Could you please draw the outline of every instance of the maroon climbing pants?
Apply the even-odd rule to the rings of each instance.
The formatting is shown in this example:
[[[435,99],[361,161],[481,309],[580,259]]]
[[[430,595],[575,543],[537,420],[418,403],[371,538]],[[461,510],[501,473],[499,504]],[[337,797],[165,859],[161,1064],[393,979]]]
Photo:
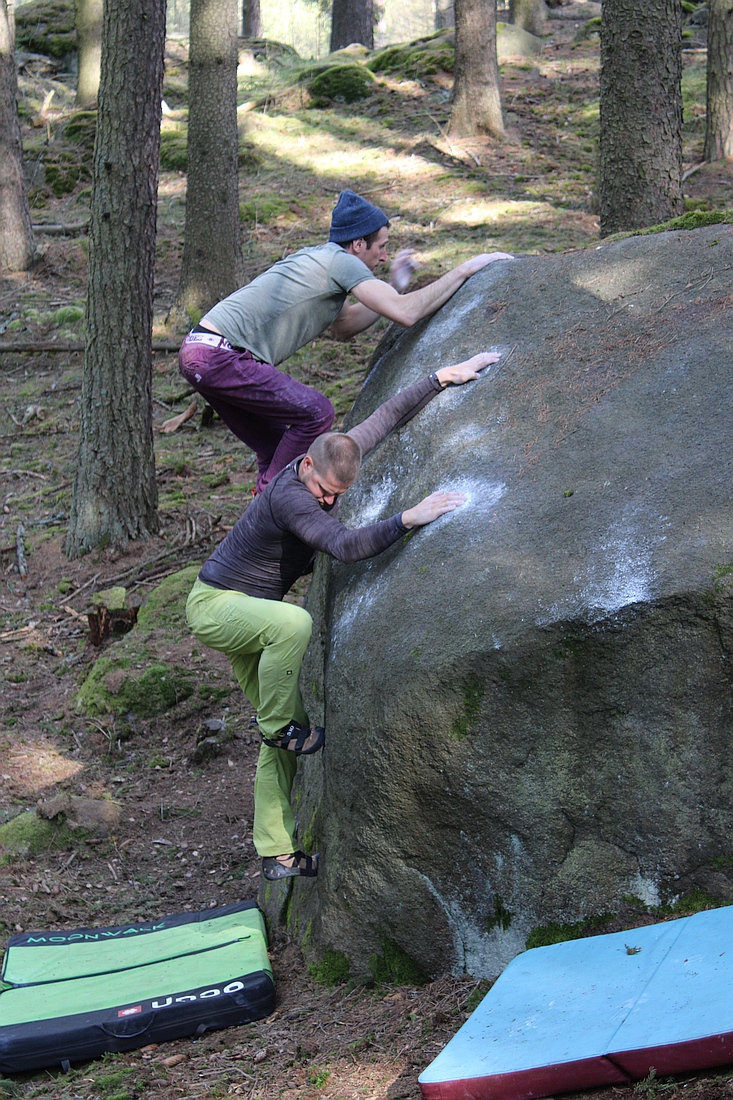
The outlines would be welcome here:
[[[202,395],[235,435],[255,453],[258,465],[257,491],[261,492],[275,474],[308,449],[315,438],[330,429],[334,418],[334,407],[324,395],[252,356],[248,351],[234,348],[222,337],[215,334],[193,332],[188,334],[179,353],[179,367],[186,380]]]

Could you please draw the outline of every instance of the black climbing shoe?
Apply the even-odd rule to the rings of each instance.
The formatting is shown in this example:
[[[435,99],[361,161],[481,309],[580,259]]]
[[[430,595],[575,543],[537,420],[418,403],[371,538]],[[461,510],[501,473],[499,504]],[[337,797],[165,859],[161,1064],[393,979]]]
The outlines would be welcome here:
[[[287,857],[290,862],[282,863],[282,857],[263,857],[262,862],[262,871],[264,878],[273,881],[299,876],[308,877],[313,877],[317,876],[319,858],[318,854],[312,856],[305,854],[299,850]]]
[[[271,747],[277,748],[303,755],[313,754],[321,749],[325,742],[325,729],[317,726],[313,730],[292,720],[287,726],[272,738],[263,736],[263,743]]]

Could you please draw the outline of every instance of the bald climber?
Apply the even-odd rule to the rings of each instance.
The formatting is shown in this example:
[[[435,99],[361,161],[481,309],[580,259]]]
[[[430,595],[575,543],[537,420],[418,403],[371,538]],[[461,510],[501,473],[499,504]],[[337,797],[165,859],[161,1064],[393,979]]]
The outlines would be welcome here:
[[[227,655],[242,690],[256,710],[263,738],[255,781],[254,841],[266,880],[317,875],[319,856],[302,852],[298,847],[290,798],[298,756],[315,753],[324,746],[325,730],[310,725],[298,686],[300,668],[311,634],[312,620],[305,608],[281,601],[295,581],[311,570],[318,550],[344,563],[374,557],[413,529],[430,523],[466,502],[461,492],[437,491],[399,514],[358,529],[347,529],[338,519],[339,498],[357,478],[361,462],[390,432],[408,422],[446,387],[477,381],[481,371],[501,357],[495,353],[481,353],[460,364],[442,368],[383,403],[370,417],[345,433],[322,433],[304,454],[286,466],[250,504],[243,515],[202,568],[186,603],[189,627],[200,642]]]

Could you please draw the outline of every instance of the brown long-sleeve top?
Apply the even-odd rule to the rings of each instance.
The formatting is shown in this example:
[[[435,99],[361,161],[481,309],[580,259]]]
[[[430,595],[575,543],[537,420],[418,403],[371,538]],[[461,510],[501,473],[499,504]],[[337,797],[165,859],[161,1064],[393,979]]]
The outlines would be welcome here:
[[[348,529],[337,519],[339,498],[331,506],[321,505],[298,476],[299,458],[275,476],[261,495],[257,496],[202,568],[199,575],[201,581],[216,588],[237,590],[253,597],[280,600],[296,580],[311,569],[316,552],[320,550],[343,562],[352,562],[375,556],[408,532],[399,514],[362,528]],[[364,456],[393,430],[407,422],[442,389],[434,374],[385,401],[371,416],[347,432],[357,441]]]

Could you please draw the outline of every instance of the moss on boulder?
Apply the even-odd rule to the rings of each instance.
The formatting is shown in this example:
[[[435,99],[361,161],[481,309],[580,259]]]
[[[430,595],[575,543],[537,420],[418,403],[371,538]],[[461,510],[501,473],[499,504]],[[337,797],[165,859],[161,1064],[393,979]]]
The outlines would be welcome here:
[[[339,951],[327,950],[320,961],[308,965],[309,975],[319,984],[327,986],[333,986],[347,982],[350,976],[350,962],[347,956]]]
[[[176,171],[185,171],[187,167],[187,128],[174,123],[165,125],[161,132],[160,159],[161,168]]]
[[[454,36],[441,33],[428,39],[419,39],[405,45],[390,46],[378,53],[367,62],[367,68],[374,72],[402,72],[406,75],[415,78],[434,74],[441,70],[452,72],[454,65]]]
[[[148,718],[164,713],[193,694],[195,687],[184,668],[157,663],[148,664],[145,668],[135,668],[128,658],[101,657],[95,664],[77,696],[77,708],[92,717],[113,713],[121,715],[131,713],[143,718]]]
[[[126,589],[120,585],[112,588],[94,593],[93,598],[93,604],[96,606],[103,606],[110,610],[123,610],[126,606]]]
[[[370,961],[370,970],[375,981],[379,984],[406,985],[424,985],[427,979],[425,974],[417,962],[400,947],[395,941],[388,937],[383,937],[381,944],[381,952],[373,956]]]
[[[141,608],[138,617],[138,626],[143,631],[158,627],[167,630],[180,630],[186,628],[185,607],[186,600],[200,569],[200,565],[196,564],[188,567],[166,578],[158,587],[153,590],[145,603]]]
[[[135,628],[99,657],[77,694],[76,705],[78,710],[92,717],[110,713],[120,715],[131,713],[139,717],[148,718],[164,713],[195,694],[196,683],[189,669],[164,659],[171,643],[187,630],[185,615],[186,600],[200,567],[193,565],[165,579],[150,595],[140,610]],[[202,690],[201,699],[205,701],[206,693]]]
[[[724,211],[695,209],[687,211],[682,215],[655,225],[631,231],[627,231],[609,235],[605,240],[610,243],[637,236],[658,234],[675,230],[694,230],[718,224],[733,224],[733,209]]]
[[[309,90],[316,100],[339,100],[349,103],[366,98],[372,94],[375,78],[367,67],[351,62],[350,64],[330,66],[316,75],[309,84]]]
[[[41,818],[33,811],[27,811],[15,817],[0,828],[0,864],[8,863],[15,859],[24,859],[32,857],[53,847],[68,847],[73,839],[67,826]]]
[[[89,168],[84,163],[80,163],[78,151],[63,150],[49,152],[43,166],[46,185],[57,199],[73,192],[80,181],[90,179]]]
[[[30,0],[30,2],[17,6],[15,10],[16,46],[35,52],[60,58],[76,50],[75,10],[73,0]]]
[[[97,111],[79,111],[73,113],[69,118],[64,130],[64,136],[66,140],[80,147],[89,155],[93,154],[97,123]]]

